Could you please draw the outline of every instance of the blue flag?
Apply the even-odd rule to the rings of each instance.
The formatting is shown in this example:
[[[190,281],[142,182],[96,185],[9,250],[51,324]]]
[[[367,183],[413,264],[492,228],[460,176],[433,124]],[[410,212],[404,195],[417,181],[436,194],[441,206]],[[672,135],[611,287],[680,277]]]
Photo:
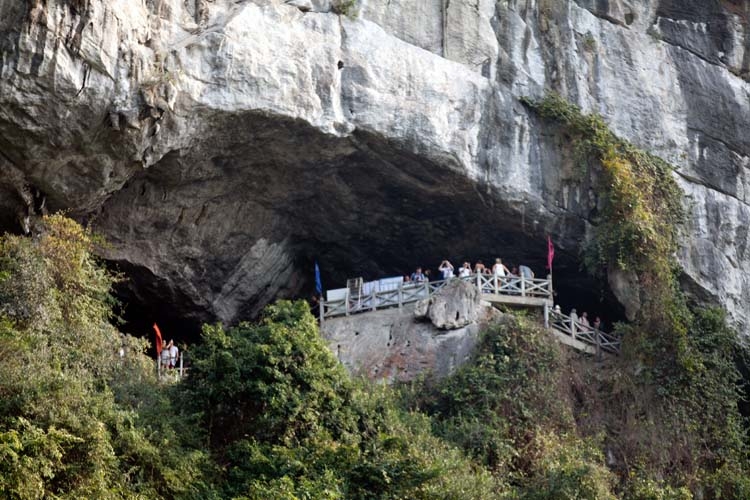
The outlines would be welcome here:
[[[315,278],[316,290],[318,294],[318,295],[322,295],[323,289],[321,280],[320,275],[320,270],[317,261],[315,261]]]

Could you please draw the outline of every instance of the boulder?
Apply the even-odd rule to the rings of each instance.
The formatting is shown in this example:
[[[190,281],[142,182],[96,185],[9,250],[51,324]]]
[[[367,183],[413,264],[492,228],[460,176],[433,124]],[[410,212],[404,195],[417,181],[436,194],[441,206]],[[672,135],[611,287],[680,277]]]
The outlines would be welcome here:
[[[428,318],[437,329],[450,330],[461,328],[476,322],[479,316],[480,296],[475,285],[455,278],[436,292],[432,296],[417,303],[414,314],[417,319]]]

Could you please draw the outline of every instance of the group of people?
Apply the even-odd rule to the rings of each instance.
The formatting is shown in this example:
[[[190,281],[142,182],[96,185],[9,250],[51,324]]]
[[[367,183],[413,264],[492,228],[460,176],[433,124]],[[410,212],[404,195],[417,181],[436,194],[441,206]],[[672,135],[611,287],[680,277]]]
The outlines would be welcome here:
[[[534,279],[534,272],[527,265],[521,265],[510,269],[503,263],[501,258],[496,258],[494,264],[489,268],[480,260],[472,267],[469,261],[465,261],[457,271],[450,261],[445,258],[439,265],[438,270],[440,273],[441,279],[446,280],[456,276],[461,277],[468,277],[475,274],[503,277],[509,276],[514,277],[522,277],[528,279]],[[427,269],[423,271],[423,267],[418,267],[412,274],[404,277],[405,282],[422,282],[431,280],[431,271]]]
[[[596,316],[592,323],[589,319],[588,313],[584,311],[579,316],[577,312],[576,308],[572,308],[569,315],[571,319],[571,328],[575,331],[584,332],[592,329],[599,330],[603,330],[603,324],[599,316]],[[555,305],[553,309],[555,313],[561,314],[561,310],[559,305]]]
[[[174,369],[177,365],[179,358],[179,350],[172,339],[167,343],[165,339],[163,342],[162,340],[162,345],[159,357],[160,357],[160,364],[162,370],[170,369]]]

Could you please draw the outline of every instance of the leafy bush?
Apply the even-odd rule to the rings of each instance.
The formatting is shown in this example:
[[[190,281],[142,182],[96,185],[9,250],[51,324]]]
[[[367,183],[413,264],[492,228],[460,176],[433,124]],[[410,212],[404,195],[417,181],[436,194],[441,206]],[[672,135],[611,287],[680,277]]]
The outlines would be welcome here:
[[[417,400],[416,404],[434,417],[437,434],[456,444],[500,477],[508,478],[505,494],[529,499],[552,498],[613,499],[610,491],[614,482],[595,443],[577,437],[565,375],[565,358],[560,346],[541,328],[525,318],[506,315],[501,321],[484,332],[472,362],[459,369],[453,376],[426,389],[420,386],[408,394]]]
[[[175,420],[168,396],[157,387],[152,364],[143,354],[144,342],[122,335],[110,323],[114,301],[108,292],[114,279],[90,254],[96,242],[90,233],[62,215],[45,218],[42,236],[32,239],[7,235],[0,238],[0,475],[0,495],[4,498],[117,498],[143,496],[150,498],[198,498],[210,496],[202,480],[206,453],[185,450],[172,425]],[[122,359],[117,351],[122,345],[127,355]],[[139,414],[142,403],[147,402],[149,410]]]
[[[488,473],[476,470],[467,458],[431,434],[430,420],[424,415],[409,414],[398,408],[392,389],[353,383],[320,338],[314,318],[304,302],[281,301],[265,309],[262,320],[257,324],[245,323],[227,330],[219,326],[205,327],[202,346],[194,350],[194,361],[184,394],[186,400],[208,430],[212,449],[220,461],[228,464],[223,481],[225,496],[255,498],[264,495],[274,498],[340,498],[355,499],[400,498],[429,499],[456,498],[460,493],[468,498],[492,498],[496,483]]]

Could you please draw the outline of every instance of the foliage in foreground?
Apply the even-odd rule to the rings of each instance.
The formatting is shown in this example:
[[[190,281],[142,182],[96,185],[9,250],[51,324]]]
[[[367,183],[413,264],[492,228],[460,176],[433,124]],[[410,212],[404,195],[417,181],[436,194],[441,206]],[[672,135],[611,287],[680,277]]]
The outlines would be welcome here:
[[[48,498],[115,498],[202,497],[203,486],[201,478],[207,455],[184,444],[171,417],[171,404],[166,393],[158,388],[149,362],[141,353],[144,347],[140,341],[120,334],[110,323],[113,301],[109,294],[113,277],[90,256],[95,241],[78,224],[59,215],[46,218],[44,235],[34,239],[6,235],[0,239],[0,490],[2,498],[21,499]],[[127,355],[121,358],[117,352],[122,345]]]
[[[315,320],[305,303],[282,301],[266,308],[263,319],[257,324],[245,323],[227,330],[219,326],[204,327],[203,344],[194,352],[195,362],[185,388],[186,407],[192,408],[208,435],[212,450],[226,467],[222,480],[225,496],[255,498],[403,498],[426,499],[459,498],[494,498],[495,481],[489,473],[476,467],[459,451],[450,447],[431,434],[430,421],[426,416],[398,409],[391,389],[371,387],[352,381],[320,338]]]
[[[436,433],[465,450],[479,462],[499,476],[507,478],[517,497],[528,499],[559,498],[596,499],[606,500],[614,497],[611,492],[616,480],[606,467],[596,438],[582,439],[578,437],[567,376],[566,361],[562,348],[552,340],[547,332],[524,317],[506,316],[483,335],[476,351],[475,359],[448,378],[429,386],[428,391],[421,387],[408,397],[434,418]]]

